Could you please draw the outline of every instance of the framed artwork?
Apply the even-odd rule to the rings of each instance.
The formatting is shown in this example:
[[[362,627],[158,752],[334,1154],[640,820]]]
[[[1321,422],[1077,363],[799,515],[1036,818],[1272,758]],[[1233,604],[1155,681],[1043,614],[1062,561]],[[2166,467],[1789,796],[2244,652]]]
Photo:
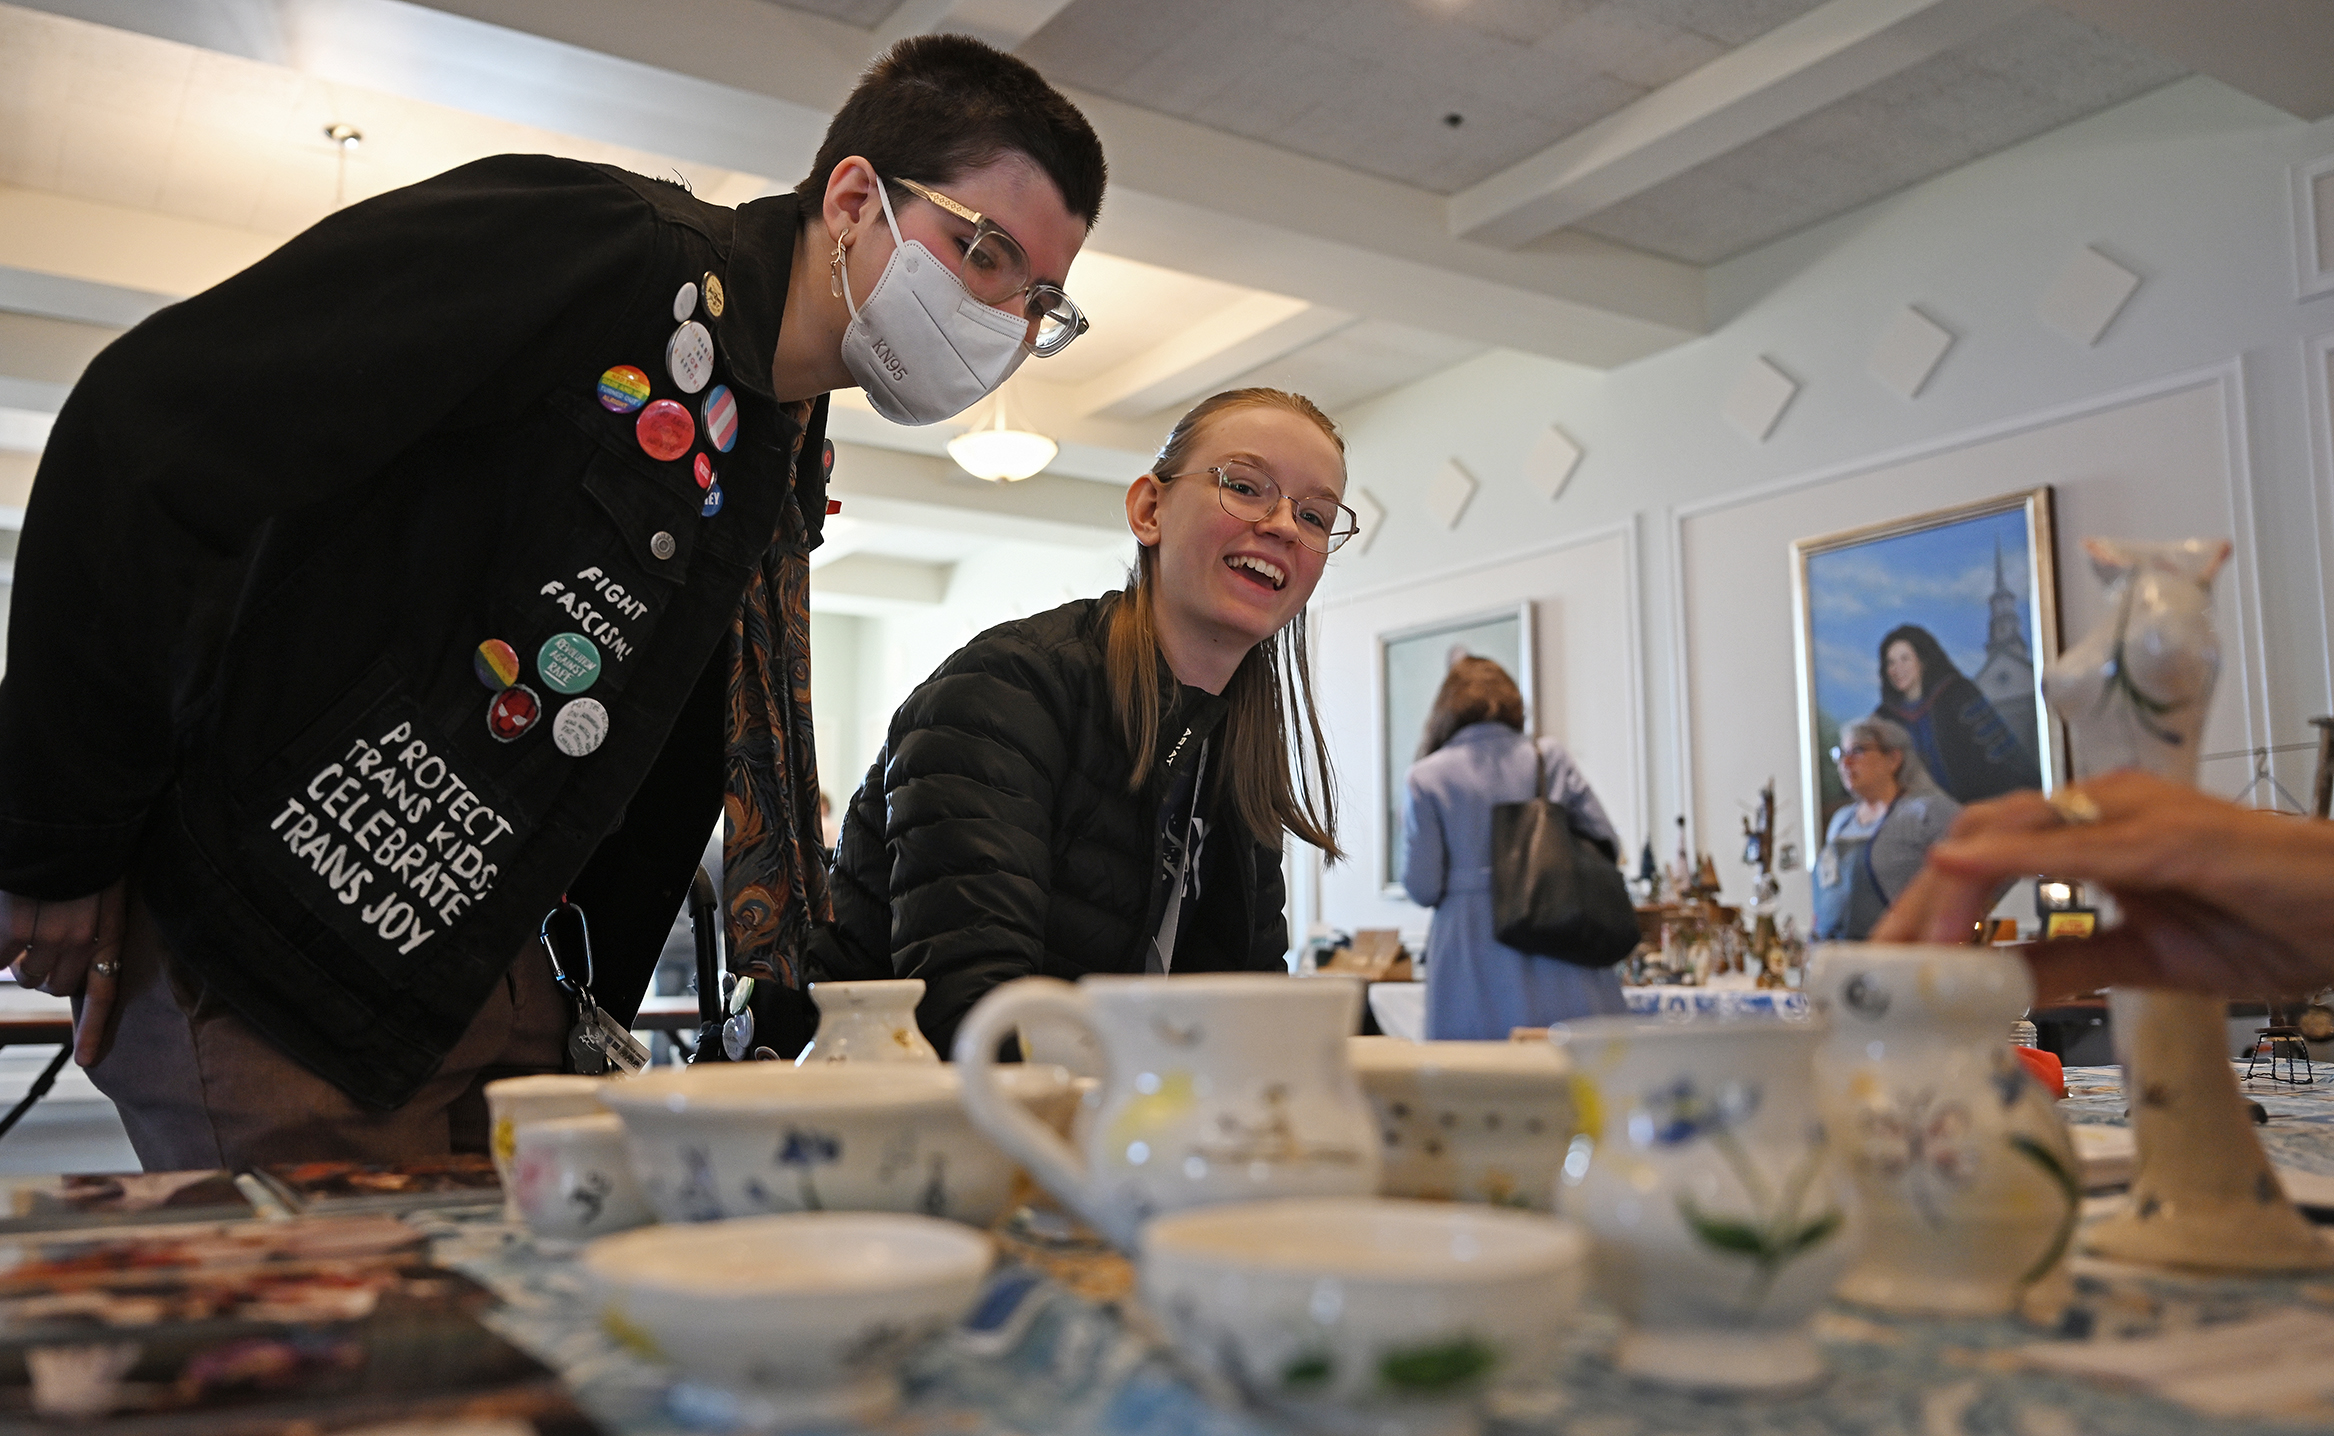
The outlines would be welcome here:
[[[1417,752],[1434,699],[1452,662],[1463,656],[1483,657],[1499,663],[1515,680],[1524,700],[1525,733],[1536,737],[1533,619],[1533,605],[1529,600],[1517,605],[1393,630],[1378,635],[1382,852],[1385,866],[1380,876],[1386,896],[1403,899],[1400,878],[1406,854],[1403,838],[1407,774]]]
[[[2023,788],[2050,789],[2064,766],[2063,742],[2040,694],[2040,673],[2059,648],[2050,490],[2041,488],[1797,542],[1792,550],[1807,842],[1820,847],[1833,813],[1851,800],[1834,756],[1842,726],[1866,717],[1888,718],[1907,731],[1913,755],[1942,791],[1964,804]]]

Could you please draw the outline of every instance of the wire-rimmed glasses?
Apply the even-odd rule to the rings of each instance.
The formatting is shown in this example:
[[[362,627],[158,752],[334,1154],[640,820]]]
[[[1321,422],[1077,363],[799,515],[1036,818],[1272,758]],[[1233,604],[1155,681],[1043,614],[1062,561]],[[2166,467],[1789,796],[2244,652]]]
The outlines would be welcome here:
[[[1277,483],[1258,469],[1235,461],[1201,470],[1161,477],[1161,482],[1204,473],[1215,478],[1218,500],[1227,514],[1246,523],[1264,522],[1276,511],[1284,495]],[[1323,554],[1332,554],[1359,531],[1358,513],[1328,495],[1291,500],[1300,540],[1305,546]]]
[[[1031,326],[1026,341],[1035,357],[1045,358],[1057,354],[1091,326],[1079,308],[1057,284],[1032,282],[1030,261],[1018,241],[982,213],[918,182],[897,178],[893,182],[975,227],[972,236],[962,241],[960,280],[980,303],[1003,308],[1019,300]]]

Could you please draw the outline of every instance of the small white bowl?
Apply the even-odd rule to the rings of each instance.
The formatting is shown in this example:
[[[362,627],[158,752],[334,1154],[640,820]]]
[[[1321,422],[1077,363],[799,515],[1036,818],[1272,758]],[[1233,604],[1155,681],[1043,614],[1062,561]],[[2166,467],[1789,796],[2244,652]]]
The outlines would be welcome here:
[[[1144,1228],[1141,1261],[1142,1298],[1184,1357],[1254,1401],[1316,1430],[1466,1430],[1485,1389],[1502,1378],[1551,1372],[1586,1282],[1587,1236],[1566,1221],[1533,1213],[1378,1198],[1299,1198],[1203,1207],[1160,1218]]]
[[[663,1222],[690,1222],[799,1211],[913,1211],[985,1226],[1001,1214],[1013,1190],[1014,1163],[974,1129],[961,1104],[955,1069],[938,1065],[847,1063],[798,1068],[781,1061],[665,1068],[610,1085],[600,1100],[623,1120],[628,1151],[643,1193]],[[1063,1069],[1022,1065],[1003,1074],[1008,1091],[1044,1120],[1065,1125],[1078,1098],[1073,1079]]]
[[[677,1227],[651,1227],[600,1239],[585,1248],[580,1261],[600,1293],[602,1323],[613,1336],[642,1354],[677,1366],[695,1378],[751,1397],[778,1427],[878,1418],[898,1403],[897,1365],[910,1349],[951,1326],[972,1306],[994,1254],[988,1237],[956,1224],[908,1214],[806,1213]]]
[[[1474,1041],[1421,1042],[1389,1037],[1355,1037],[1348,1040],[1350,1059],[1378,1122],[1383,1143],[1380,1195],[1461,1201],[1553,1211],[1557,1174],[1577,1125],[1571,1093],[1571,1064],[1564,1051],[1546,1042]]]

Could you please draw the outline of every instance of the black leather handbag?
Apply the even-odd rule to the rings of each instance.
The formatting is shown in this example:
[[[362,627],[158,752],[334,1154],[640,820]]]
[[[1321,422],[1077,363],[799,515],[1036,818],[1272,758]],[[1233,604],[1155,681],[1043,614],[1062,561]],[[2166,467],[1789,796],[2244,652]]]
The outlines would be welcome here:
[[[1535,742],[1535,797],[1525,802],[1496,805],[1493,809],[1493,864],[1494,936],[1507,947],[1588,968],[1607,968],[1626,958],[1640,942],[1634,907],[1622,873],[1609,854],[1575,829],[1569,809],[1546,796],[1545,759]]]

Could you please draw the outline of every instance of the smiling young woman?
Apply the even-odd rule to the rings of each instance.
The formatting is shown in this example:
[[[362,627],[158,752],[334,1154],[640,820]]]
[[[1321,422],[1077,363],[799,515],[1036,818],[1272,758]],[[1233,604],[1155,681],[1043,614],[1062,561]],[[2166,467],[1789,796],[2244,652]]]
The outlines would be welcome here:
[[[1287,941],[1279,854],[1289,833],[1338,858],[1332,778],[1306,667],[1304,610],[1331,552],[1355,531],[1335,423],[1304,397],[1248,388],[1212,396],[1182,418],[1126,497],[1129,526],[1141,547],[1126,589],[988,630],[951,657],[895,712],[886,742],[846,814],[835,867],[835,923],[816,943],[814,978],[918,977],[928,983],[918,1020],[934,1045],[947,1052],[963,1014],[992,987],[1022,976],[1281,969]]]

